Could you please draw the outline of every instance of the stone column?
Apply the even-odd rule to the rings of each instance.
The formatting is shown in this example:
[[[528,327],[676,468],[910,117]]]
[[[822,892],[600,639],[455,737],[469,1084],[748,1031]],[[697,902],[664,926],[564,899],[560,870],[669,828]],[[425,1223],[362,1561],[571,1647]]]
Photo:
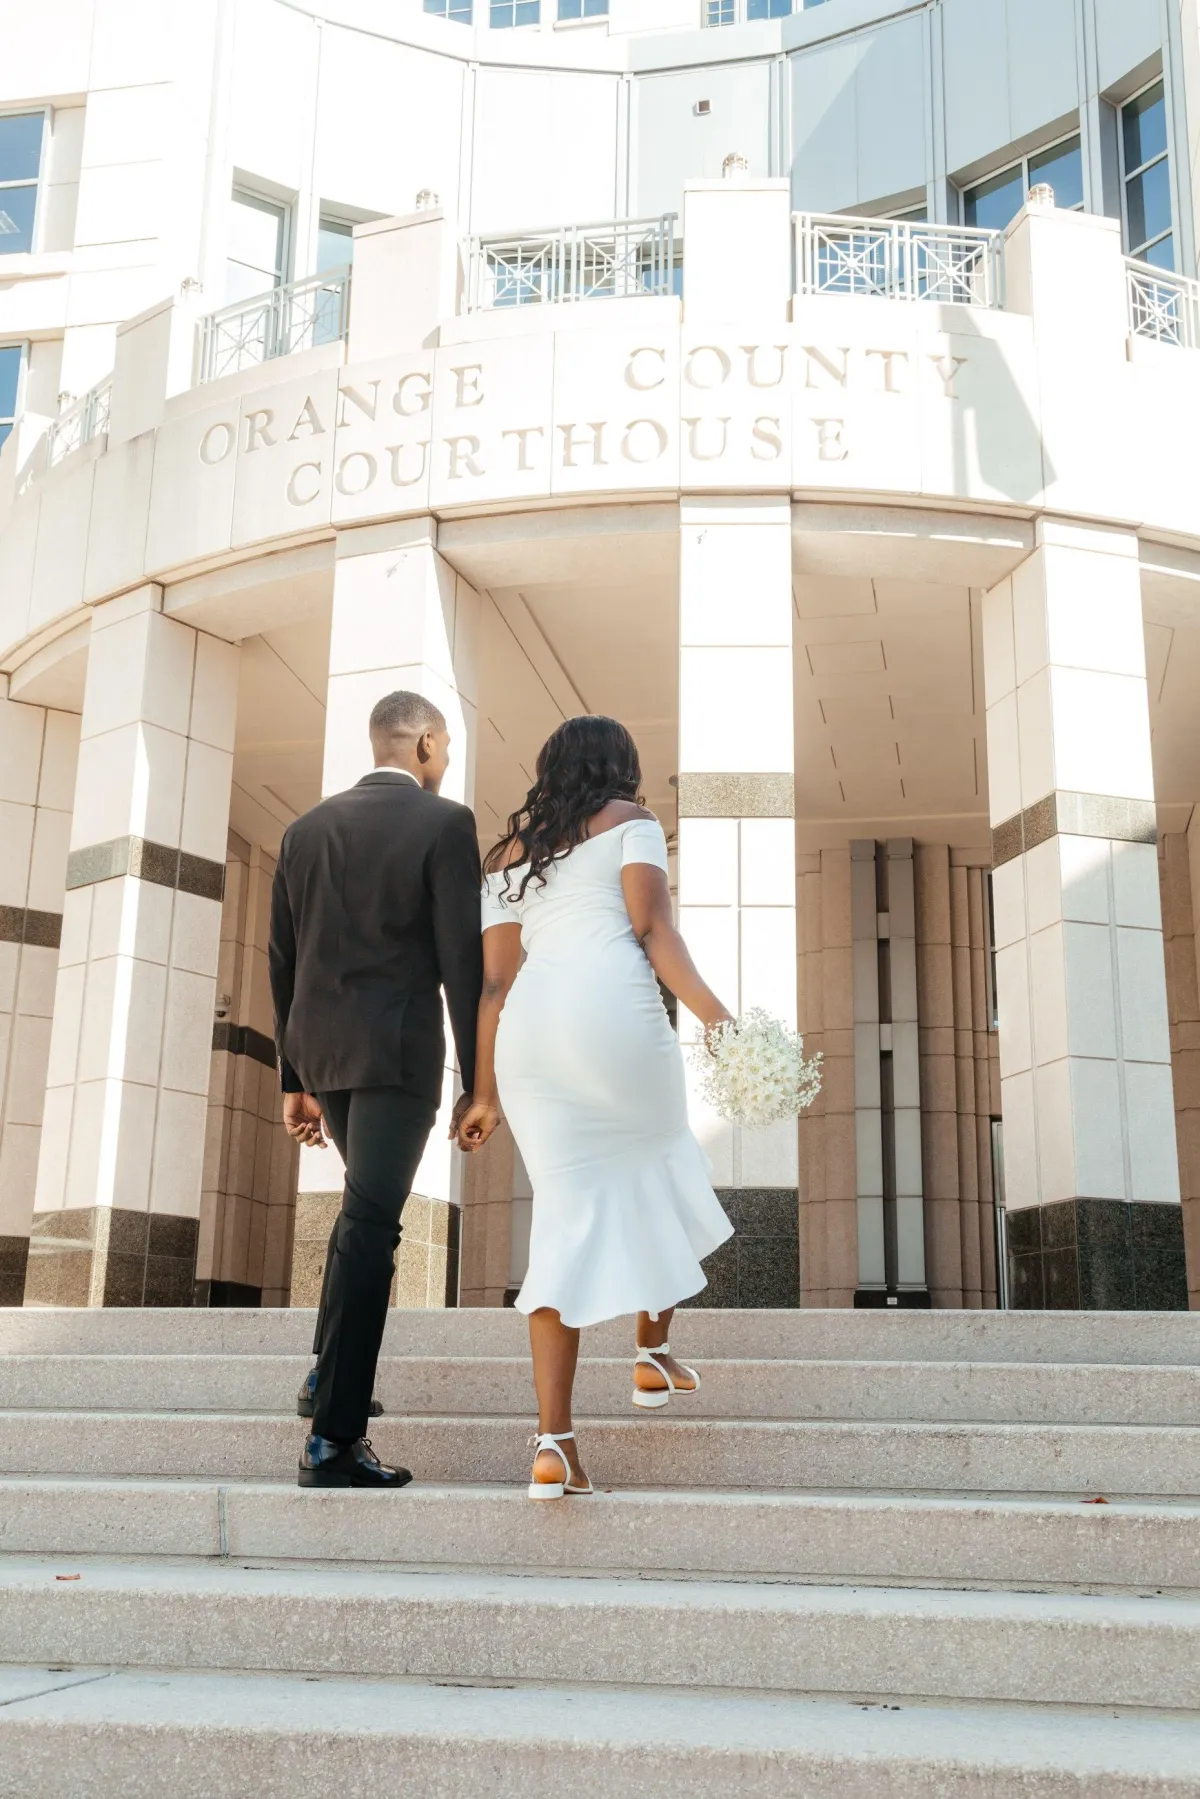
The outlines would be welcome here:
[[[288,1305],[299,1151],[282,1125],[267,954],[274,856],[229,832],[214,1028],[195,1303],[221,1306]]]
[[[1194,809],[1187,831],[1162,835],[1159,846],[1159,867],[1162,898],[1173,1081],[1189,1299],[1191,1309],[1200,1309],[1200,984],[1198,980],[1197,925],[1200,910],[1200,821]]]
[[[479,596],[437,552],[437,524],[429,517],[341,531],[337,542],[323,785],[326,794],[344,790],[371,770],[368,718],[376,701],[397,688],[421,692],[444,712],[451,732],[451,767],[442,793],[469,806],[473,801],[476,729],[476,659],[480,611]],[[448,1141],[447,1129],[458,1081],[452,1037],[447,1024],[447,1056],[442,1107],[405,1211],[394,1295],[396,1305],[435,1308],[457,1303],[462,1157]],[[333,1150],[302,1152],[297,1207],[297,1244],[292,1304],[316,1304],[326,1241],[341,1201],[342,1169]]]
[[[22,1304],[35,1191],[64,891],[71,804],[78,748],[79,720],[76,715],[10,700],[7,678],[0,675],[0,835],[4,847],[0,862],[0,1306]]]
[[[1042,519],[1033,555],[984,600],[983,617],[1006,1197],[1014,1306],[1169,1309],[1187,1304],[1164,958],[1137,540],[1130,534]]]
[[[77,777],[26,1303],[72,1305],[186,1305],[193,1298],[238,679],[237,649],[162,614],[162,590],[148,585],[97,608],[93,615]]]
[[[800,1255],[801,1305],[817,1307],[851,1307],[858,1285],[858,1255],[853,956],[850,853],[846,847],[804,855],[798,865],[799,1024],[808,1054],[824,1053],[822,1091],[800,1118]]]
[[[682,510],[680,626],[679,923],[705,977],[735,1013],[759,1005],[794,1027],[797,1005],[791,542],[788,499],[685,500]],[[714,1163],[714,1179],[737,1233],[709,1264],[710,1285],[698,1303],[718,1306],[793,1306],[799,1303],[798,1232],[798,1134],[794,1121],[751,1132],[725,1125],[695,1105],[695,1126]],[[699,1036],[698,1022],[681,1009],[680,1032],[687,1052]]]

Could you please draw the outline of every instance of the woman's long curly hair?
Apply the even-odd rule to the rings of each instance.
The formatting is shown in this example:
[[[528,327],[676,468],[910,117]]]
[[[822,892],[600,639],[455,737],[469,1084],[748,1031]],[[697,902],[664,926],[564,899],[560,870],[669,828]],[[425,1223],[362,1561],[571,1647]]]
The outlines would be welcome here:
[[[590,715],[571,718],[558,727],[544,744],[536,762],[536,779],[522,806],[509,818],[505,835],[488,854],[484,867],[488,873],[506,870],[505,892],[510,889],[509,868],[523,870],[517,899],[523,899],[531,879],[545,886],[546,870],[587,838],[587,822],[613,799],[640,801],[642,774],[637,747],[628,729],[612,718]]]

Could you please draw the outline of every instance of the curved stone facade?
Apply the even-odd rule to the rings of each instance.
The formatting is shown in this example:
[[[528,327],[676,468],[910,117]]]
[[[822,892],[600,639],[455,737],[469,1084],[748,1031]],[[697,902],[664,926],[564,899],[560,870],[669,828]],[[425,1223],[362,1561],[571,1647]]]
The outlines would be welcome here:
[[[820,158],[747,167],[679,183],[678,221],[487,236],[485,102],[443,202],[355,224],[352,266],[221,310],[165,281],[109,333],[112,376],[50,429],[29,406],[0,453],[0,705],[9,863],[1,913],[9,1040],[0,1159],[0,1303],[308,1303],[339,1175],[318,1155],[297,1164],[277,1122],[264,937],[272,859],[289,818],[366,770],[369,706],[399,684],[426,690],[452,719],[455,782],[489,839],[522,796],[539,742],[572,711],[619,712],[642,744],[648,797],[674,837],[679,916],[700,963],[728,1002],[794,1017],[827,1059],[822,1098],[796,1129],[741,1134],[696,1111],[738,1233],[710,1270],[715,1305],[1184,1306],[1184,1222],[1200,1211],[1193,805],[1200,769],[1193,729],[1199,557],[1197,289],[1126,256],[1120,219],[1033,202],[993,236],[955,225],[793,217]],[[528,1201],[519,1164],[503,1142],[467,1172],[432,1148],[406,1219],[399,1304],[500,1303],[520,1277]],[[672,38],[579,33],[596,67],[564,71],[559,38],[523,39],[544,83],[624,82],[643,132],[670,54],[731,79],[785,60],[793,86],[855,28],[953,34],[956,7],[893,22],[838,0],[818,16]],[[235,6],[208,48],[235,59],[233,85],[209,69],[204,92],[232,98],[226,144],[248,144],[246,33],[273,20],[299,92],[312,20],[294,8]],[[438,81],[534,80],[503,61],[473,73],[448,45],[458,27],[421,16],[386,53],[439,64]],[[203,220],[217,220],[229,162],[208,171]],[[337,87],[312,116],[338,121]],[[338,20],[319,55],[354,34]]]

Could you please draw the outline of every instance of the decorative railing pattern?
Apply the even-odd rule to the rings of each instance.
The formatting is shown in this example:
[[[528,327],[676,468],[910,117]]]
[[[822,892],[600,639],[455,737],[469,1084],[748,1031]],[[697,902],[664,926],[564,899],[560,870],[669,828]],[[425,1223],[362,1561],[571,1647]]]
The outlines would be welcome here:
[[[47,440],[47,466],[54,467],[75,450],[108,431],[112,390],[111,374],[91,389],[51,423]]]
[[[683,252],[677,234],[678,215],[670,213],[655,219],[606,221],[598,224],[568,225],[539,232],[473,237],[468,241],[466,307],[471,312],[534,304],[681,293]]]
[[[199,382],[206,382],[306,349],[343,340],[348,332],[351,271],[345,268],[303,278],[246,301],[239,302],[204,317],[200,327]]]
[[[1200,347],[1200,281],[1133,259],[1126,259],[1130,331],[1133,335],[1174,346],[1192,348]]]
[[[974,228],[835,215],[797,214],[795,220],[798,293],[807,294],[869,295],[998,308],[1003,304],[1003,263],[1000,233]]]

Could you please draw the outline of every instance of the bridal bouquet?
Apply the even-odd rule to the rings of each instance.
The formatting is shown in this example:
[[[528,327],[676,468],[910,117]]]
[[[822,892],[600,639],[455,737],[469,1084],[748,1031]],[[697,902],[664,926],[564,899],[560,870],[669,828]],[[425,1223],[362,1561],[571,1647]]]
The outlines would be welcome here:
[[[759,1007],[714,1028],[693,1051],[693,1062],[700,1074],[701,1097],[725,1120],[750,1125],[764,1125],[792,1117],[811,1104],[820,1091],[822,1054],[804,1058],[802,1037]]]

